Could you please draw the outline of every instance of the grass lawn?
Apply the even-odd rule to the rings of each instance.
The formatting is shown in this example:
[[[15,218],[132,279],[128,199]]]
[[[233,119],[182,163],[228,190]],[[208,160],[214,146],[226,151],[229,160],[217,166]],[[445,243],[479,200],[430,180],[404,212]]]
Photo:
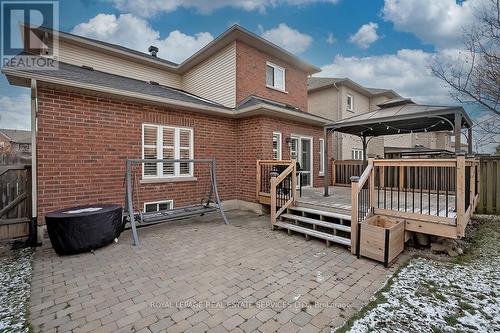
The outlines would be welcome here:
[[[392,277],[384,288],[375,295],[374,300],[336,332],[500,332],[500,216],[481,216],[474,219],[478,225],[471,231],[467,249],[464,255],[446,261],[427,258],[420,256],[413,258]]]
[[[2,249],[0,252],[0,332],[30,332],[30,327],[28,321],[28,309],[30,297],[30,287],[32,267],[32,261],[33,251],[30,249],[24,249],[12,251]]]

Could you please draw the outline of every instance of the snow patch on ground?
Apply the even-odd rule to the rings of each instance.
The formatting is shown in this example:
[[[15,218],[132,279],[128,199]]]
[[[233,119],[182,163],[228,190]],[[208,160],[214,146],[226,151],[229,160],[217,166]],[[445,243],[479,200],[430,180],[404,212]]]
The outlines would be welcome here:
[[[30,296],[30,286],[32,267],[32,257],[33,253],[31,249],[21,249],[0,254],[0,332],[29,332],[29,328],[27,318],[27,312]]]
[[[379,332],[500,332],[500,256],[494,254],[466,264],[455,264],[436,261],[424,258],[414,258],[398,273],[388,291],[382,293],[386,301],[378,304],[363,317],[355,322],[349,331],[354,333]]]

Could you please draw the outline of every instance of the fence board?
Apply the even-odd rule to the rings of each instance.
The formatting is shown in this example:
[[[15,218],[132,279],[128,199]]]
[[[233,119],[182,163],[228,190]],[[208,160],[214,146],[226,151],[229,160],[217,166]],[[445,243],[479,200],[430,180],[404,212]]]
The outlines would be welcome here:
[[[491,214],[500,214],[500,156],[484,156],[480,158],[480,184],[479,203],[476,210],[476,213]]]

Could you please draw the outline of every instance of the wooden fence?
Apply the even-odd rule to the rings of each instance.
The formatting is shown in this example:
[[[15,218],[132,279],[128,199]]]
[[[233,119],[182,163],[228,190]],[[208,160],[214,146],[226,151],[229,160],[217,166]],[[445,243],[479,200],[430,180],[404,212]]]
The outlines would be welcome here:
[[[0,166],[0,240],[24,237],[29,235],[29,229],[31,221],[31,165],[9,165],[7,166]]]
[[[500,156],[484,156],[480,158],[480,179],[479,202],[475,213],[488,214],[496,214],[500,215]]]

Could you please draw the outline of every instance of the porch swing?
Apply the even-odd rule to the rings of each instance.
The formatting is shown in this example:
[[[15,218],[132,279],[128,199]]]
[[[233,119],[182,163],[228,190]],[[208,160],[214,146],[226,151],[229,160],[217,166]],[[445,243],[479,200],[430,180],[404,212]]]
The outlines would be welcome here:
[[[213,159],[127,159],[126,164],[126,173],[125,177],[126,183],[125,208],[124,221],[130,223],[134,245],[139,245],[137,229],[139,227],[172,221],[195,216],[202,216],[210,212],[219,211],[225,224],[229,224],[222,208],[217,186],[216,171],[216,161]],[[200,200],[195,202],[191,201],[179,207],[168,209],[160,209],[153,211],[148,211],[140,209],[140,189],[141,185],[137,178],[137,166],[157,168],[165,168],[169,167],[174,168],[175,164],[189,168],[194,168],[195,164],[208,166],[208,170],[203,170],[199,167],[196,173],[196,180],[192,180],[197,185],[192,185],[193,189],[186,195],[192,197],[198,195],[198,199],[194,198],[193,200]],[[134,206],[134,196],[136,200],[136,206]],[[179,183],[173,182],[171,186]]]

